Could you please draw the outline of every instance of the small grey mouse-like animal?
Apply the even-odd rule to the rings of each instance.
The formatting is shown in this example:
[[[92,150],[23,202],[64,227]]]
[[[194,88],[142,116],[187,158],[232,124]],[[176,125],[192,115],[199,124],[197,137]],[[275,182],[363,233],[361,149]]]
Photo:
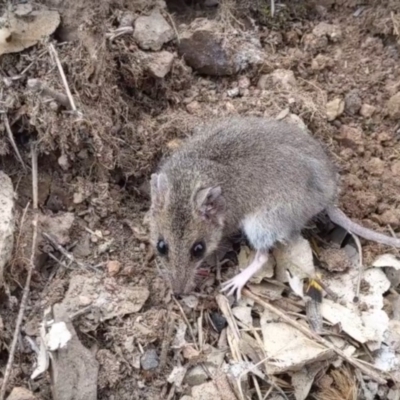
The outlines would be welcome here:
[[[325,210],[332,221],[349,231],[366,239],[400,248],[400,239],[392,238],[365,228],[351,221],[336,205],[339,193],[337,171],[320,144],[310,135],[297,126],[280,121],[254,117],[233,117],[214,121],[203,126],[160,166],[159,171],[151,176],[151,198],[150,223],[151,239],[166,270],[175,294],[187,293],[193,289],[196,271],[206,257],[216,250],[222,238],[242,229],[256,252],[255,258],[247,268],[223,285],[223,291],[236,292],[238,297],[245,284],[267,261],[270,248],[279,242],[286,243],[296,237],[313,217]]]

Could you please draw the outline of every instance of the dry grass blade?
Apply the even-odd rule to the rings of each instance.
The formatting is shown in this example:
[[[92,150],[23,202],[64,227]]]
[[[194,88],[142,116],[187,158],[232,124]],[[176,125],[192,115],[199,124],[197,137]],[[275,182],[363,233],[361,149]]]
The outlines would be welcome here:
[[[386,379],[380,374],[364,363],[362,363],[355,359],[346,355],[343,351],[313,332],[311,330],[289,317],[272,305],[264,301],[260,298],[247,289],[244,289],[242,292],[244,296],[246,296],[273,313],[279,317],[285,322],[293,327],[297,329],[309,338],[326,347],[333,350],[334,352],[345,360],[350,364],[361,371],[375,381],[381,384],[387,384]]]
[[[359,256],[359,263],[358,267],[359,269],[358,274],[357,285],[355,293],[354,302],[358,302],[359,300],[360,288],[362,275],[363,273],[363,263],[362,248],[361,243],[358,237],[352,233],[350,232],[349,232],[353,238],[356,244]]]
[[[12,368],[17,344],[20,330],[26,307],[30,290],[30,285],[33,271],[35,267],[34,261],[35,259],[36,247],[38,232],[38,219],[39,215],[37,211],[38,188],[37,184],[38,180],[37,173],[37,154],[34,146],[32,146],[32,185],[34,204],[33,202],[33,207],[35,214],[32,222],[33,228],[32,248],[29,268],[18,314],[15,328],[12,342],[10,347],[8,359],[0,392],[0,400],[4,400],[8,382]]]
[[[3,120],[8,137],[11,144],[15,153],[25,172],[27,171],[27,168],[22,158],[18,148],[15,142],[11,128],[9,122],[6,112],[3,112]]]
[[[76,112],[77,111],[76,106],[69,87],[65,74],[60,61],[57,53],[53,45],[51,43],[49,46],[50,55],[51,54],[55,61],[61,77],[64,86],[70,103],[71,109]]]

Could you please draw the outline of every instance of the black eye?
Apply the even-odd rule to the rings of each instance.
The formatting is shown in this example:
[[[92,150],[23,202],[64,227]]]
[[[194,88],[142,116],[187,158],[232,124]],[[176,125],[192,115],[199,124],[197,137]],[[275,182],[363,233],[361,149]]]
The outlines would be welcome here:
[[[159,253],[159,254],[164,256],[168,254],[168,247],[164,240],[160,239],[157,244],[157,250]]]
[[[202,241],[198,242],[197,242],[192,246],[191,253],[192,257],[195,258],[202,258],[205,253],[206,247],[204,242]]]

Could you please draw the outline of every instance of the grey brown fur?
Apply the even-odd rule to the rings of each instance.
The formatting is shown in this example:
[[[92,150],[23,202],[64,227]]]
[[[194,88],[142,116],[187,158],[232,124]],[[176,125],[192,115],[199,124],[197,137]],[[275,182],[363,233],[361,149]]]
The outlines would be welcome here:
[[[154,246],[161,237],[168,244],[169,250],[168,257],[163,257],[163,262],[170,276],[173,288],[176,293],[188,292],[192,289],[195,273],[202,260],[217,248],[221,238],[243,228],[252,246],[265,253],[277,242],[287,242],[300,232],[311,218],[325,209],[334,222],[365,238],[400,247],[400,240],[381,235],[353,223],[335,206],[338,195],[338,176],[335,168],[319,143],[299,127],[280,121],[254,117],[237,117],[214,121],[199,128],[196,133],[162,165],[157,173],[152,176],[151,235]],[[190,253],[191,246],[198,240],[205,240],[207,252],[201,260],[194,260]]]

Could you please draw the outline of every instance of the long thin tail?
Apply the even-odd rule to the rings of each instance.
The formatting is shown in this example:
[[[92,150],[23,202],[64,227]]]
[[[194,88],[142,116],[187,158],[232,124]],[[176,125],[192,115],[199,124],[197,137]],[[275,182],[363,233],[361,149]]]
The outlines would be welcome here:
[[[394,238],[374,231],[370,229],[364,227],[354,222],[348,217],[339,209],[335,206],[327,208],[327,213],[332,221],[346,230],[365,239],[373,241],[379,243],[400,248],[400,239]]]

